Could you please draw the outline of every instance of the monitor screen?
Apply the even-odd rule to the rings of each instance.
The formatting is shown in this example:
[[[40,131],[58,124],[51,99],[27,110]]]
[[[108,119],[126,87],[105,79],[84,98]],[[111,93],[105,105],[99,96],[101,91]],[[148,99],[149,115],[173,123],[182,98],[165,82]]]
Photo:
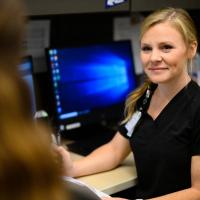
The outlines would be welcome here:
[[[27,84],[30,92],[32,104],[32,108],[31,108],[33,116],[35,114],[36,110],[36,98],[34,85],[33,74],[33,66],[32,57],[30,56],[26,56],[28,57],[24,57],[21,62],[19,66],[19,70],[21,75],[22,75],[22,77]]]
[[[55,113],[56,120],[59,125],[61,130],[67,130],[79,127],[85,124],[92,123],[99,121],[107,121],[122,116],[125,99],[130,92],[135,89],[136,85],[132,52],[131,43],[130,41],[118,41],[107,43],[76,47],[54,48],[47,49],[47,56],[51,82],[53,90]]]

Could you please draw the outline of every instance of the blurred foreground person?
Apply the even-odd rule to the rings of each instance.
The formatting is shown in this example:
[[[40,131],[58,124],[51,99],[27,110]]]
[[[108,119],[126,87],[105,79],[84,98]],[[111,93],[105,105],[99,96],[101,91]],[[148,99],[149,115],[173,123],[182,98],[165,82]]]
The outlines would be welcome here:
[[[21,59],[22,55],[21,49],[25,23],[25,16],[24,9],[19,0],[0,0],[0,200],[64,200],[64,186],[61,177],[60,169],[61,169],[56,161],[56,154],[52,151],[50,139],[47,128],[36,126],[32,119],[30,99],[29,92],[25,84],[21,79],[17,69],[17,67]]]

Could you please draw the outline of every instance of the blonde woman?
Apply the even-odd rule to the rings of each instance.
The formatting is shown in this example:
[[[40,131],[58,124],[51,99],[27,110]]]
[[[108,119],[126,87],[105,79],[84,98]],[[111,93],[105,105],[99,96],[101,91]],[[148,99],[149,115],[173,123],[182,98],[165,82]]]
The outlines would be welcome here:
[[[133,151],[135,160],[138,178],[138,183],[136,187],[135,196],[129,198],[136,199],[175,200],[200,200],[200,88],[191,78],[188,73],[188,69],[191,65],[197,49],[197,36],[193,21],[187,12],[182,9],[170,8],[166,8],[154,12],[147,17],[142,24],[140,42],[141,49],[140,54],[143,67],[148,79],[141,88],[139,88],[131,94],[126,101],[125,118],[117,133],[110,142],[99,148],[83,159],[73,163],[70,158],[69,153],[63,149],[59,148],[64,160],[65,173],[72,176],[76,177],[108,170],[118,166],[129,153]]]

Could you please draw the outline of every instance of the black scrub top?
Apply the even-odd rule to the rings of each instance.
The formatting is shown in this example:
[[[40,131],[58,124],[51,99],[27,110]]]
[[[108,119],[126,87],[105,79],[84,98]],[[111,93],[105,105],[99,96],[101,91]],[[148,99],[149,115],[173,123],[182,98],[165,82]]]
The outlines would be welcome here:
[[[200,155],[200,88],[194,81],[190,81],[187,86],[182,89],[166,106],[155,120],[146,112],[144,112],[139,124],[130,138],[126,135],[127,131],[124,125],[119,127],[119,131],[124,137],[129,138],[130,144],[134,155],[138,178],[138,183],[136,187],[136,198],[150,198],[159,196],[174,192],[191,187],[191,158],[195,155]]]

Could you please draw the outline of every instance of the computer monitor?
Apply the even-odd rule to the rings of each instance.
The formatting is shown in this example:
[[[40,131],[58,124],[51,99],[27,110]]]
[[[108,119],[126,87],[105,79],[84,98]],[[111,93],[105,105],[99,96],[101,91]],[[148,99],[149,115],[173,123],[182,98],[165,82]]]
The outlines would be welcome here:
[[[32,104],[30,105],[32,105],[31,110],[32,110],[32,114],[34,115],[36,111],[36,97],[34,84],[33,73],[33,65],[32,58],[31,56],[27,56],[23,58],[19,66],[19,71],[22,77],[27,84],[30,92]]]
[[[50,74],[50,81],[52,86],[54,107],[54,116],[56,120],[56,124],[59,126],[61,131],[64,131],[99,122],[102,123],[107,123],[121,119],[123,112],[125,100],[128,94],[136,88],[136,76],[134,72],[134,64],[132,54],[131,41],[116,41],[107,43],[88,45],[76,47],[54,48],[48,48],[46,52],[48,67]]]

